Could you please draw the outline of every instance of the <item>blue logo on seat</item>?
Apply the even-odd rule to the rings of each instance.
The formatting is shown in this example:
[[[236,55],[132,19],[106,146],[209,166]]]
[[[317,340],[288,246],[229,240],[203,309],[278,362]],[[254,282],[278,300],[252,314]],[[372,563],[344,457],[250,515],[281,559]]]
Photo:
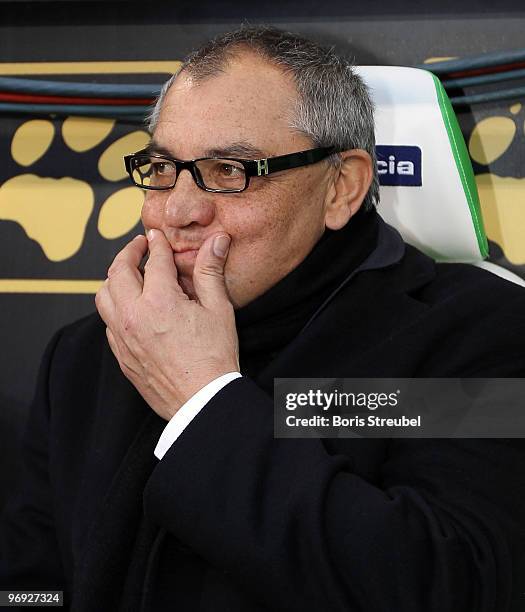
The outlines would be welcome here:
[[[416,146],[398,145],[376,145],[377,162],[380,185],[393,186],[422,186],[422,153],[420,148]]]

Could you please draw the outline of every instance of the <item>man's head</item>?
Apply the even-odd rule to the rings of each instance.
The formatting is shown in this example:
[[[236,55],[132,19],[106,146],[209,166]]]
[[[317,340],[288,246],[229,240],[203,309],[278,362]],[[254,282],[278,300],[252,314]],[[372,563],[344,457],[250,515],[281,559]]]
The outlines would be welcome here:
[[[362,205],[370,207],[378,201],[378,187],[374,153],[373,111],[365,85],[352,73],[350,63],[328,50],[300,37],[269,28],[244,28],[220,37],[192,54],[164,88],[151,117],[152,153],[161,153],[183,161],[210,156],[255,159],[273,157],[320,147],[334,147],[339,153],[317,163],[251,179],[248,189],[239,193],[209,193],[198,187],[189,172],[181,171],[174,188],[168,191],[148,191],[142,213],[144,227],[163,230],[172,247],[181,285],[193,297],[192,274],[196,251],[207,237],[220,231],[229,234],[232,240],[225,270],[226,286],[234,306],[241,307],[265,292],[304,260],[326,229],[341,229]]]

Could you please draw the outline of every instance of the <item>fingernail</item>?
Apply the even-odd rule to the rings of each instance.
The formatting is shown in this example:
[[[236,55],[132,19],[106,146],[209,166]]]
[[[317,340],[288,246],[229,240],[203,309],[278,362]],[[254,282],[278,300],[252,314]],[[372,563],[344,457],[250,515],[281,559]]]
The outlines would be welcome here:
[[[133,240],[137,240],[142,238],[143,236],[143,234],[140,234],[136,235],[133,239]]]
[[[156,230],[152,229],[149,229],[146,234],[147,236],[148,241],[152,241],[154,239]]]
[[[214,240],[213,247],[213,251],[216,256],[220,257],[224,257],[228,250],[230,243],[230,237],[227,235],[219,235]]]

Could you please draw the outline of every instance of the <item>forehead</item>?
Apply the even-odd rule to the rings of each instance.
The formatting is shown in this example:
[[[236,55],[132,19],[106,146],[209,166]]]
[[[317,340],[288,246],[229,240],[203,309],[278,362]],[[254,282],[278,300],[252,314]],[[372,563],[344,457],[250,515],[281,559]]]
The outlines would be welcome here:
[[[309,139],[289,127],[297,99],[297,90],[290,76],[266,60],[252,53],[247,53],[236,57],[217,75],[196,83],[183,71],[168,92],[163,103],[154,136],[156,142],[182,158],[201,156],[205,150],[218,149],[232,143],[244,142],[269,155],[277,155],[291,151],[290,147],[309,148]]]

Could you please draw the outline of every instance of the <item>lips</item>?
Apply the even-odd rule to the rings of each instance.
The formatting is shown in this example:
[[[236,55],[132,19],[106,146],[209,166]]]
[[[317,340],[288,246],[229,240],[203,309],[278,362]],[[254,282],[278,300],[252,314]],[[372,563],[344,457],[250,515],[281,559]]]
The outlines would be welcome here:
[[[199,250],[201,245],[196,246],[178,247],[173,247],[173,250],[175,254],[183,253],[191,251],[197,251]]]
[[[198,253],[198,249],[185,249],[187,250],[174,251],[173,256],[174,261],[180,274],[186,269],[193,268]]]

